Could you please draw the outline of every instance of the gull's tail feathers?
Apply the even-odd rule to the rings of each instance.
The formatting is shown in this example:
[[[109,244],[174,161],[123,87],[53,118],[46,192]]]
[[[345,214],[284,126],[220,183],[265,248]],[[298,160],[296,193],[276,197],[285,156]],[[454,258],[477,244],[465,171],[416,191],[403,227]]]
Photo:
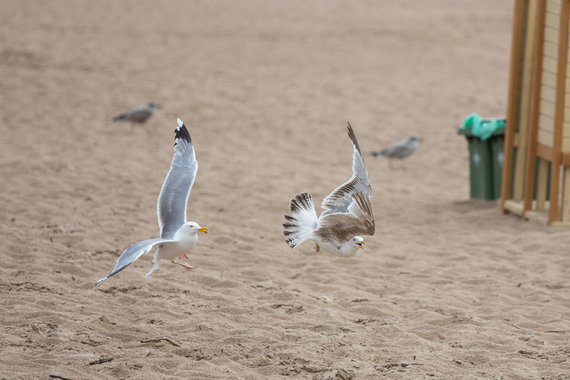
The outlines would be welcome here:
[[[122,114],[115,116],[113,119],[114,122],[126,120],[126,114]]]
[[[308,193],[301,193],[290,201],[290,207],[292,216],[286,215],[284,216],[287,221],[283,224],[284,230],[283,232],[286,237],[286,242],[289,246],[292,249],[303,242],[308,239],[312,239],[314,231],[318,229],[319,222],[311,195]]]
[[[382,149],[384,150],[375,151],[371,152],[371,155],[375,157],[384,156],[386,155],[387,151],[386,149]]]

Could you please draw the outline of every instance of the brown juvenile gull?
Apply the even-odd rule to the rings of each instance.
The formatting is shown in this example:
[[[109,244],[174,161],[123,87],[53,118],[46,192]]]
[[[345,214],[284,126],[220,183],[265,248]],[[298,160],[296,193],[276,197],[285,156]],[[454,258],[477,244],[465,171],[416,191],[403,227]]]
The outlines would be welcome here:
[[[186,211],[188,198],[196,176],[198,165],[189,132],[183,122],[178,118],[178,126],[175,130],[174,154],[170,169],[164,181],[158,198],[157,207],[158,222],[160,230],[160,238],[154,238],[136,243],[125,250],[118,259],[114,268],[110,274],[98,280],[94,285],[97,286],[110,277],[117,274],[146,253],[157,247],[153,261],[154,265],[146,275],[148,276],[158,269],[162,260],[168,260],[175,264],[181,265],[188,270],[193,270],[192,266],[174,261],[176,259],[187,258],[187,254],[196,246],[198,239],[197,232],[208,232],[207,227],[201,227],[197,222],[186,222]]]
[[[353,143],[353,174],[350,180],[337,188],[324,199],[321,206],[323,211],[318,218],[312,198],[309,193],[301,193],[290,201],[291,216],[285,215],[287,221],[283,225],[287,243],[292,249],[306,240],[313,240],[316,244],[316,252],[322,246],[329,251],[342,256],[354,256],[360,249],[364,249],[364,239],[360,235],[373,235],[375,231],[375,223],[371,204],[372,192],[368,175],[357,139],[349,122],[347,122],[348,135]]]
[[[389,165],[391,166],[392,159],[396,158],[402,160],[412,155],[417,150],[419,143],[423,140],[411,134],[407,139],[397,142],[382,150],[377,151],[370,153],[377,158],[381,156],[389,158]]]
[[[135,124],[139,124],[143,126],[148,134],[149,130],[146,128],[145,123],[154,113],[155,109],[160,108],[160,105],[154,102],[150,102],[143,105],[134,108],[118,115],[113,118],[114,122],[131,122],[131,132]]]

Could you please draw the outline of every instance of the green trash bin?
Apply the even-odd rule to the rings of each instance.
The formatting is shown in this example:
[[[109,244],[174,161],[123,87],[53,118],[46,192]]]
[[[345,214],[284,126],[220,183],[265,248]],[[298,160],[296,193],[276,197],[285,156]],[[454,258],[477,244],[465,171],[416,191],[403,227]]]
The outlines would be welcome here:
[[[462,127],[458,130],[458,134],[466,136],[468,144],[470,164],[470,198],[474,199],[495,200],[500,198],[501,194],[502,175],[504,156],[503,152],[505,128],[505,119],[482,119],[478,114],[471,114],[465,120]],[[537,157],[536,162],[535,177],[533,189],[533,199],[536,199],[539,160]],[[547,178],[548,177],[546,199],[549,201],[551,168],[551,164],[549,161],[548,165]],[[517,160],[518,148],[514,146],[513,157],[513,164],[511,172],[511,178],[513,178]],[[513,191],[511,187],[511,198]]]
[[[468,144],[469,158],[470,186],[470,199],[494,200],[500,198],[502,173],[503,157],[504,127],[494,132],[489,139],[483,140],[479,137],[474,135],[469,129],[459,129],[458,134],[465,136]]]
[[[502,174],[504,157],[503,153],[504,141],[504,134],[505,130],[503,126],[493,133],[493,134],[488,140],[491,146],[492,165],[493,197],[492,199],[499,199],[501,195]]]
[[[462,127],[458,130],[458,134],[465,136],[468,144],[469,157],[470,183],[470,199],[496,200],[500,199],[503,161],[503,151],[505,124],[505,119],[482,119],[478,114],[471,114],[465,120]]]

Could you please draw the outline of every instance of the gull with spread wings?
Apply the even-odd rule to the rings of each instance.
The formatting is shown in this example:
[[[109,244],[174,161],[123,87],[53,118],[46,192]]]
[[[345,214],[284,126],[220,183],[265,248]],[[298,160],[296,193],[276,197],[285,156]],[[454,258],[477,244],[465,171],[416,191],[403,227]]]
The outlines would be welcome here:
[[[317,216],[312,198],[309,193],[301,193],[290,201],[291,216],[285,215],[286,221],[283,225],[287,243],[292,249],[306,240],[313,240],[316,244],[316,252],[322,246],[327,250],[342,256],[354,256],[360,249],[364,249],[364,240],[360,235],[373,235],[375,231],[375,223],[371,204],[372,192],[368,175],[359,145],[351,125],[347,122],[348,135],[353,143],[353,174],[350,180],[337,188],[324,199],[321,206],[323,210],[319,218]]]
[[[190,135],[184,123],[178,118],[178,126],[175,130],[174,154],[170,169],[164,181],[158,198],[157,207],[158,222],[160,230],[160,238],[154,238],[136,243],[125,250],[118,259],[112,272],[95,283],[95,287],[120,272],[139,258],[156,247],[153,263],[154,265],[146,275],[148,276],[158,269],[162,260],[168,260],[191,271],[193,267],[185,263],[176,262],[175,259],[187,258],[187,254],[196,246],[198,239],[198,232],[208,233],[207,227],[201,227],[198,223],[186,221],[186,211],[189,194],[194,183],[198,167],[194,149]]]

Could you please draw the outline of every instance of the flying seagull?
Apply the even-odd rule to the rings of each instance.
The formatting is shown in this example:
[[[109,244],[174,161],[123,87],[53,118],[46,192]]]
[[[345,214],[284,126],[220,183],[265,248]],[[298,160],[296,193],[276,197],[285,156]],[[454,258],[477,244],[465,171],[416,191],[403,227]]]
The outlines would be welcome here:
[[[402,160],[412,155],[417,149],[419,144],[423,140],[411,134],[407,139],[395,143],[390,146],[389,147],[379,151],[372,152],[372,156],[378,157],[382,156],[388,158],[390,167],[394,158]]]
[[[131,122],[131,133],[135,124],[139,124],[143,126],[148,133],[150,133],[148,129],[146,128],[145,123],[154,113],[155,109],[160,108],[160,105],[154,102],[150,102],[143,105],[134,108],[118,115],[113,118],[114,122]]]
[[[136,243],[125,250],[118,259],[112,272],[108,275],[98,280],[95,284],[96,287],[109,278],[117,274],[146,253],[157,247],[154,257],[153,266],[146,276],[148,276],[158,269],[162,260],[168,260],[191,271],[193,267],[185,263],[176,262],[175,259],[188,258],[187,254],[196,246],[198,239],[198,232],[208,233],[208,228],[202,227],[196,222],[186,221],[186,211],[188,198],[196,176],[198,165],[189,132],[183,122],[178,118],[178,126],[175,130],[174,154],[170,169],[164,181],[158,198],[157,207],[158,222],[160,230],[160,238],[154,238]]]
[[[287,244],[292,249],[306,240],[313,240],[316,244],[317,253],[321,246],[333,253],[343,256],[354,256],[360,249],[364,249],[364,239],[360,235],[373,235],[375,231],[375,223],[371,204],[372,192],[368,175],[357,139],[349,122],[347,122],[348,135],[353,143],[353,174],[350,180],[338,187],[323,200],[321,207],[323,211],[318,218],[312,198],[309,193],[301,193],[290,201],[291,216],[285,215],[286,223],[283,224]]]

